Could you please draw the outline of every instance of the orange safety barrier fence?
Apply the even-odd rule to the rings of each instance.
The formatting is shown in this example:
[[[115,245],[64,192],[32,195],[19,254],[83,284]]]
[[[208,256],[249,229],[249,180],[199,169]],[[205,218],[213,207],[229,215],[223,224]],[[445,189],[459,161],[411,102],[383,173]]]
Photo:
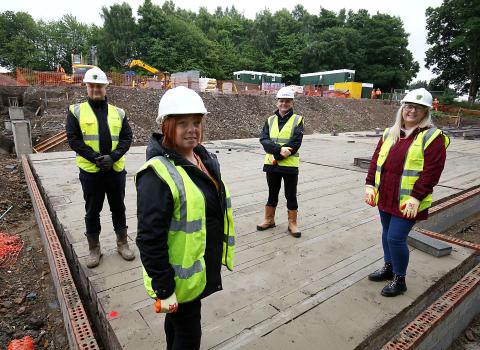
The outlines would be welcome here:
[[[9,235],[5,233],[0,233],[0,268],[10,266],[15,264],[17,260],[18,256],[24,245],[24,241],[17,235]]]

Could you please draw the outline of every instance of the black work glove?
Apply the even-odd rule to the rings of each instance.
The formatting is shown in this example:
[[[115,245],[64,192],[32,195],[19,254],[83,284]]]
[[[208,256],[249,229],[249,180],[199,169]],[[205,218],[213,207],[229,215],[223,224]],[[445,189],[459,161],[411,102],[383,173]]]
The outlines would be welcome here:
[[[95,158],[97,166],[101,169],[102,172],[106,172],[110,170],[112,167],[114,162],[110,155],[105,155]]]

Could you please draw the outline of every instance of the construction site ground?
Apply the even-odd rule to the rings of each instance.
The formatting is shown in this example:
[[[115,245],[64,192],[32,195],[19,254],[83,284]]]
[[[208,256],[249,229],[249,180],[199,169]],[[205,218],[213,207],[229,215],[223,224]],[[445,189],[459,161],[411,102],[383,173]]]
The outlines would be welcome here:
[[[0,268],[0,349],[4,349],[10,339],[31,335],[39,348],[54,349],[68,349],[62,318],[49,272],[48,262],[42,247],[22,171],[15,157],[2,154],[2,149],[13,148],[13,139],[4,122],[8,117],[8,97],[16,96],[27,117],[32,123],[33,145],[64,130],[66,109],[69,104],[83,101],[85,97],[85,87],[0,87],[0,160],[0,215],[13,205],[12,209],[0,220],[0,231],[18,235],[26,242],[16,264],[8,268]],[[398,105],[385,101],[363,100],[359,101],[316,97],[302,97],[296,100],[295,109],[306,117],[306,133],[340,131],[352,131],[385,127],[392,124]],[[210,114],[207,119],[207,140],[257,137],[265,118],[272,113],[274,106],[274,96],[230,95],[202,94]],[[145,145],[152,130],[156,128],[154,121],[161,92],[157,90],[116,88],[112,87],[108,90],[109,101],[126,109],[134,134],[134,145]],[[461,336],[452,349],[474,349],[469,346],[480,346],[480,321],[477,317],[471,326],[474,342],[471,334]],[[473,241],[478,237],[478,225],[467,222],[460,225],[451,234]],[[255,216],[248,219],[250,225],[260,218],[260,209],[263,204],[261,200],[252,206],[256,210],[239,215],[244,220],[251,214]],[[354,152],[358,143],[350,145],[354,151],[346,151],[344,161],[351,165],[354,156],[368,157],[371,151]],[[217,150],[228,159],[239,151],[236,146],[225,146]],[[447,114],[433,119],[438,126],[452,125],[453,121]],[[478,117],[462,117],[462,125],[480,126]],[[255,171],[246,181],[262,176],[259,163],[256,159],[254,163]],[[261,152],[257,140],[247,140],[245,145],[251,145],[253,152]],[[314,213],[305,226],[301,221],[301,228],[309,229],[310,221],[320,215],[323,221],[326,214]],[[67,151],[70,147],[65,143],[50,151]],[[301,176],[313,175],[312,169],[303,168],[307,172]],[[250,245],[254,246],[258,243],[254,240],[240,250],[245,250]],[[280,230],[273,235],[280,240]],[[136,165],[129,169],[131,177]],[[260,246],[272,243],[259,241]],[[130,222],[130,227],[135,229],[135,222]],[[285,255],[281,248],[276,254]],[[104,212],[108,211],[109,205],[105,204]],[[316,166],[306,163],[302,167]],[[128,194],[135,195],[131,187]],[[361,206],[356,195],[355,203]],[[442,190],[436,192],[437,200]],[[327,171],[333,165],[326,164]],[[479,166],[472,164],[471,170]],[[73,182],[78,188],[78,180]],[[327,178],[326,172],[321,178]],[[226,155],[230,147],[231,153]],[[224,293],[229,289],[228,284]],[[42,116],[35,116],[36,112]]]
[[[352,165],[354,157],[369,157],[378,139],[360,132],[335,136],[314,134],[306,136],[302,149],[302,163],[299,181],[300,225],[302,239],[294,239],[287,232],[285,202],[281,201],[277,213],[277,228],[264,232],[256,232],[255,223],[261,220],[267,191],[264,174],[261,170],[263,154],[257,139],[229,140],[206,142],[206,147],[217,154],[221,163],[223,176],[232,193],[236,231],[236,266],[233,272],[223,271],[223,290],[203,302],[203,349],[290,349],[294,347],[305,349],[352,349],[379,332],[385,332],[386,341],[396,327],[404,326],[414,309],[447,288],[445,277],[462,269],[472,258],[472,250],[455,245],[451,256],[436,258],[412,248],[407,282],[409,288],[405,295],[392,299],[382,297],[379,292],[383,284],[369,282],[365,276],[383,264],[378,211],[363,204],[364,171]],[[84,264],[88,251],[83,232],[83,200],[72,151],[31,155],[34,171],[61,230],[71,247],[70,253],[79,269],[80,283],[88,291],[99,320],[110,330],[109,341],[127,349],[160,349],[164,347],[163,316],[153,313],[151,300],[144,291],[139,258],[131,262],[124,262],[115,251],[115,240],[107,203],[103,206],[101,243],[104,251],[101,266],[90,271]],[[449,149],[446,168],[434,195],[435,201],[480,184],[476,169],[480,168],[480,142],[455,140]],[[133,246],[136,235],[136,197],[132,176],[144,161],[145,147],[133,147],[128,154],[126,200],[129,235]]]
[[[34,339],[37,349],[64,350],[69,349],[62,316],[55,289],[50,274],[50,267],[40,237],[38,226],[36,222],[26,184],[23,175],[22,169],[15,156],[0,155],[0,215],[4,213],[11,208],[0,221],[0,233],[6,233],[10,235],[18,235],[24,242],[23,247],[15,262],[8,266],[0,267],[0,350],[6,349],[10,340],[23,338],[27,334]]]

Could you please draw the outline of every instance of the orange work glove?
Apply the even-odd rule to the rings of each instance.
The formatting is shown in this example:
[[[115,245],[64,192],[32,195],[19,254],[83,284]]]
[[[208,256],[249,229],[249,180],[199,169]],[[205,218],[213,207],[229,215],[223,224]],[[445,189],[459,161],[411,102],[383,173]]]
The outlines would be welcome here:
[[[178,309],[178,304],[177,300],[176,295],[174,292],[171,296],[166,299],[162,300],[157,298],[155,302],[154,308],[156,313],[172,313],[177,311]]]
[[[366,185],[365,188],[365,202],[369,205],[373,207],[377,206],[376,205],[375,202],[375,198],[377,194],[377,191],[375,187],[370,185]]]
[[[411,196],[401,205],[400,210],[407,219],[414,219],[417,215],[420,203],[420,201],[419,200]]]

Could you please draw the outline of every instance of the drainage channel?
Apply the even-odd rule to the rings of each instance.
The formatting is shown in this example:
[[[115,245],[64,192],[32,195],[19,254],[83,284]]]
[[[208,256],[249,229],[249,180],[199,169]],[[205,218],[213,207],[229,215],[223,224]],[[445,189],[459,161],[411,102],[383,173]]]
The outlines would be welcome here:
[[[476,315],[480,313],[480,266],[479,262],[480,250],[480,244],[470,242],[420,227],[414,227],[415,231],[441,241],[451,243],[471,249],[477,257],[475,266],[437,300],[422,312],[418,316],[382,347],[382,350],[411,350],[448,349],[453,342],[469,324]],[[478,211],[480,207],[480,188],[477,187],[462,193],[433,207],[431,212],[443,216],[429,224],[421,225],[425,227],[436,227],[439,231],[443,231],[448,227]],[[447,209],[457,209],[453,207],[459,208],[452,213],[443,215]]]
[[[98,344],[95,338],[85,310],[76,287],[63,250],[32,172],[27,156],[22,155],[22,165],[32,202],[43,245],[49,261],[49,264],[56,290],[57,296],[62,312],[70,349],[79,350],[93,350],[100,349]]]

